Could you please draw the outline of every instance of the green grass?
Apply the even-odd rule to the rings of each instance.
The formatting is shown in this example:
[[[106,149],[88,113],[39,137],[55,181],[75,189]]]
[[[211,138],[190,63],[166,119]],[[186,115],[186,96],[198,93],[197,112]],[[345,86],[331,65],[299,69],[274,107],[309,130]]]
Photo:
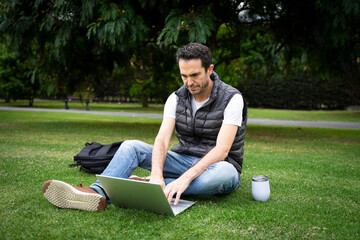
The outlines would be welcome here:
[[[136,103],[100,103],[94,102],[89,104],[91,111],[106,111],[129,112],[133,112],[156,113],[163,113],[163,105],[159,104],[150,104],[150,106],[144,109],[140,104]],[[33,108],[64,109],[65,105],[64,101],[53,101],[37,99],[34,102]],[[28,107],[28,100],[18,100],[15,102],[5,103],[5,100],[0,100],[0,106],[23,107]],[[73,102],[69,102],[68,105],[70,109],[75,110],[85,110],[86,104],[78,101]]]
[[[355,122],[360,122],[360,111],[349,111],[339,110],[335,111],[323,110],[314,110],[310,111],[302,110],[292,110],[270,109],[258,109],[250,108],[248,112],[248,118],[265,118],[274,119],[295,120],[299,120],[322,121],[332,121]]]
[[[197,202],[194,206],[174,218],[141,211],[119,208],[110,203],[103,212],[88,212],[75,210],[59,209],[48,202],[43,196],[41,189],[42,185],[46,180],[55,179],[75,184],[81,182],[86,186],[96,180],[94,175],[80,172],[75,168],[67,167],[73,162],[72,157],[79,152],[86,141],[98,141],[102,143],[108,143],[126,139],[139,139],[152,144],[160,123],[160,119],[145,119],[56,113],[0,111],[0,239],[302,239],[360,239],[360,163],[360,130],[283,127],[249,125],[247,131],[244,166],[240,187],[236,192],[224,197],[210,196],[186,197]],[[257,175],[268,175],[270,180],[271,196],[268,202],[263,203],[254,201],[251,195],[251,177]],[[147,172],[139,169],[136,173],[144,176]],[[173,137],[171,145],[177,141]]]
[[[275,109],[260,109],[250,108],[248,111],[249,118],[258,118],[277,119],[300,120],[323,121],[333,121],[356,122],[360,122],[360,111],[327,111],[323,110],[319,111],[283,110]],[[152,104],[147,108],[143,108],[140,104],[100,103],[95,102],[90,104],[91,111],[105,111],[128,112],[134,112],[155,113],[162,114],[163,109],[163,105],[159,104]],[[55,101],[41,100],[37,99],[34,103],[34,108],[41,108],[64,109],[64,102],[60,101]],[[28,107],[28,101],[24,100],[19,100],[15,102],[5,103],[4,100],[0,100],[0,106],[24,107]],[[85,109],[85,104],[78,102],[70,102],[69,105],[70,109],[83,110]]]

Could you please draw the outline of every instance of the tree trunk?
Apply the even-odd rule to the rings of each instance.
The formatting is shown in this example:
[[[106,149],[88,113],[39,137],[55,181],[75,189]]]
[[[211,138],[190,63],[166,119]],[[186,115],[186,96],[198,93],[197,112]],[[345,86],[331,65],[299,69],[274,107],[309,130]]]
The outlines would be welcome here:
[[[33,107],[34,100],[34,96],[30,96],[29,99],[29,107]]]
[[[148,97],[147,94],[142,94],[142,107],[148,107],[149,105],[148,101]]]
[[[89,111],[90,109],[89,105],[89,101],[86,101],[86,110]]]

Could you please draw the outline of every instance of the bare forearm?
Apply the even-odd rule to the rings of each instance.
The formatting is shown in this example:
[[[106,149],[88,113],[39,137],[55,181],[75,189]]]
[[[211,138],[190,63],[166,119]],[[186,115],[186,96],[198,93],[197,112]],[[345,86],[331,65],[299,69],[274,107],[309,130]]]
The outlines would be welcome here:
[[[155,139],[154,148],[153,147],[152,158],[152,165],[151,176],[154,177],[163,178],[163,167],[166,156],[167,150],[166,144],[164,144],[164,142],[158,139]]]

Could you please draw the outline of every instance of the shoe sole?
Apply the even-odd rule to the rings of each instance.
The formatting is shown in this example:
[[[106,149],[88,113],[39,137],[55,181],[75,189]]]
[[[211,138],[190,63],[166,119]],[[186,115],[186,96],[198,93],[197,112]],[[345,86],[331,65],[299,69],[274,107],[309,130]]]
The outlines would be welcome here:
[[[61,181],[51,180],[44,183],[43,188],[43,193],[47,200],[56,206],[62,208],[72,209],[76,209],[90,211],[99,211],[104,209],[106,205],[106,201],[101,195],[94,193],[90,193],[82,192],[78,190],[69,184]]]
[[[150,181],[150,176],[146,177],[140,177],[136,175],[132,175],[129,177],[129,181],[130,180],[145,181],[146,182]]]

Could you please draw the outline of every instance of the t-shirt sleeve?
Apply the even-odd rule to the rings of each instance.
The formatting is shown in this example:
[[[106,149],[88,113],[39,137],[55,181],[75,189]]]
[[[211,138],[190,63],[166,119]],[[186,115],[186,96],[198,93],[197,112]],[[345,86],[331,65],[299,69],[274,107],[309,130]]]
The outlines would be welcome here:
[[[227,124],[236,125],[240,127],[242,123],[242,115],[244,104],[242,96],[239,94],[235,94],[231,99],[224,111],[224,117],[223,124]]]
[[[176,113],[177,97],[174,91],[168,98],[164,106],[164,109],[163,118],[167,117],[176,119]]]

